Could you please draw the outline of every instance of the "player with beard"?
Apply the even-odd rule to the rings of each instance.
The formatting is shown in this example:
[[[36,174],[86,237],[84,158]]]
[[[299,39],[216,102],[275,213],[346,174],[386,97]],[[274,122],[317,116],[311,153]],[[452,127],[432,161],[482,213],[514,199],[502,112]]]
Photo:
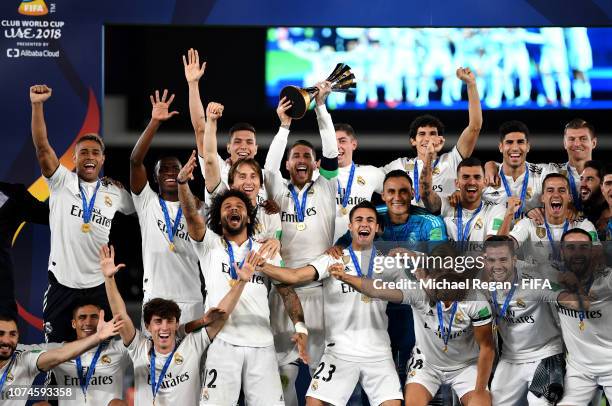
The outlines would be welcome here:
[[[10,389],[16,387],[27,387],[31,386],[36,376],[41,372],[46,372],[69,360],[74,359],[94,347],[116,335],[125,324],[118,315],[108,322],[104,322],[104,312],[102,309],[99,314],[95,332],[81,339],[65,344],[58,348],[45,351],[35,346],[27,350],[18,348],[19,336],[16,317],[0,314],[0,403],[4,406],[26,406],[26,400],[12,399],[15,395]]]
[[[599,268],[593,258],[597,257],[590,233],[582,229],[574,228],[564,233],[561,239],[562,243],[561,250],[562,266],[557,270],[561,272],[562,287],[580,295],[579,310],[571,309],[561,305],[557,306],[563,338],[567,351],[567,369],[564,383],[565,395],[557,405],[564,406],[587,405],[596,393],[598,386],[602,386],[607,399],[612,399],[612,373],[610,367],[612,360],[610,349],[612,345],[612,334],[610,330],[612,315],[610,304],[612,297],[612,270],[608,268]]]
[[[600,236],[600,240],[605,241],[612,241],[612,164],[606,164],[602,177],[601,186],[601,191],[607,205],[606,209],[603,211],[597,223],[598,235]]]
[[[301,284],[317,280],[323,282],[323,297],[326,332],[326,348],[309,388],[306,400],[306,405],[321,405],[325,404],[342,405],[347,403],[356,384],[360,382],[372,404],[388,406],[399,406],[403,397],[391,352],[389,337],[386,331],[388,322],[385,311],[387,302],[383,300],[373,300],[355,291],[340,281],[331,277],[332,272],[338,268],[351,275],[358,277],[372,277],[376,256],[381,261],[384,257],[376,251],[373,241],[379,227],[376,209],[370,202],[364,201],[351,208],[349,229],[353,239],[351,245],[343,251],[344,262],[326,254],[319,257],[306,266],[299,268],[280,268],[267,264],[261,269],[269,276],[281,282],[291,284]]]
[[[161,97],[158,91],[150,96],[152,107],[151,120],[134,147],[130,159],[130,186],[140,225],[142,239],[143,275],[143,304],[154,298],[172,299],[180,306],[184,320],[192,320],[198,318],[204,311],[199,275],[198,259],[188,239],[187,226],[180,207],[176,178],[182,166],[178,158],[169,156],[157,160],[154,169],[154,181],[158,184],[159,193],[154,192],[148,181],[147,172],[144,161],[153,139],[161,124],[179,112],[169,110],[175,95],[169,97],[165,89]]]
[[[454,289],[422,288],[418,282],[412,287],[405,289],[388,289],[380,283],[375,283],[375,279],[363,278],[345,273],[343,269],[333,269],[332,276],[352,286],[360,292],[370,297],[397,303],[410,304],[413,309],[415,320],[416,345],[413,351],[413,356],[408,365],[408,374],[404,395],[408,406],[425,406],[431,401],[441,385],[448,384],[453,388],[460,398],[463,405],[491,405],[491,397],[487,387],[492,368],[495,352],[491,326],[491,310],[486,300],[477,291],[471,297],[466,289]],[[439,282],[457,283],[466,281],[466,276],[447,269],[431,269],[422,281],[429,279]],[[453,249],[445,245],[439,245],[434,248],[429,258],[449,258],[457,255]]]
[[[455,192],[455,182],[457,166],[462,159],[470,157],[473,152],[477,142],[483,122],[480,101],[475,77],[469,68],[459,68],[456,72],[458,78],[467,85],[469,122],[461,134],[456,145],[450,152],[438,155],[444,146],[445,139],[443,135],[444,127],[440,120],[432,116],[428,115],[418,117],[411,123],[409,132],[410,142],[417,154],[417,158],[398,158],[384,167],[384,171],[388,173],[394,170],[405,170],[411,178],[413,184],[418,186],[420,174],[427,156],[427,148],[431,140],[434,144],[435,152],[432,169],[433,189],[444,198]],[[414,198],[411,204],[424,207],[419,191],[415,190]]]
[[[483,194],[484,199],[501,204],[506,203],[510,197],[516,197],[520,199],[521,205],[515,213],[515,219],[519,219],[531,210],[540,206],[540,199],[542,192],[542,182],[545,165],[527,163],[526,158],[530,150],[529,135],[529,130],[525,124],[519,121],[503,122],[499,129],[500,138],[499,150],[502,155],[503,161],[500,166],[493,162],[488,162],[486,168],[494,167],[495,172],[501,181],[497,183],[490,182]],[[485,170],[486,175],[491,170]]]
[[[183,54],[184,71],[189,90],[189,106],[191,121],[195,132],[199,163],[204,179],[208,178],[206,171],[204,144],[205,138],[204,123],[206,119],[204,108],[200,97],[199,86],[199,81],[205,72],[206,62],[200,63],[198,50],[189,49],[186,58]],[[228,175],[232,164],[247,158],[253,159],[257,152],[258,146],[256,140],[256,130],[250,123],[235,123],[229,130],[229,141],[226,147],[229,157],[225,160],[215,151],[213,157],[217,159],[221,181],[228,185]],[[268,198],[265,189],[261,188],[258,197],[258,203],[262,203]]]
[[[604,173],[604,162],[592,160],[585,163],[584,169],[580,176],[580,197],[582,214],[592,223],[596,224],[604,211],[608,206],[601,190],[601,185]]]
[[[332,119],[325,106],[325,101],[331,90],[331,83],[321,82],[315,85],[319,90],[315,98],[315,109],[322,145],[322,154],[318,177],[313,181],[313,173],[316,167],[316,155],[314,147],[308,141],[300,140],[296,141],[287,152],[286,168],[290,176],[289,180],[284,180],[280,172],[279,162],[274,159],[266,159],[265,170],[265,182],[268,195],[280,206],[282,230],[281,241],[281,254],[286,265],[293,268],[305,266],[322,254],[333,244],[336,204],[338,164],[338,151]],[[275,344],[284,383],[285,400],[288,405],[297,405],[297,398],[294,385],[298,370],[298,353],[292,340],[293,324],[284,313],[279,310],[283,308],[278,301],[271,300],[272,324],[275,334]],[[305,320],[309,330],[308,351],[311,361],[309,365],[312,373],[318,364],[324,348],[324,323],[321,281],[314,281],[295,288],[304,310]],[[285,151],[288,132],[278,132],[270,146],[273,156],[278,156],[278,151]],[[290,107],[286,103],[281,102],[281,108]]]
[[[230,188],[242,191],[250,198],[252,205],[256,208],[258,225],[253,238],[262,244],[260,255],[269,258],[274,258],[280,250],[280,243],[281,225],[279,213],[269,214],[258,206],[257,198],[263,185],[263,174],[260,166],[254,159],[248,158],[235,162],[229,169],[227,183],[222,182],[219,164],[215,156],[217,149],[217,121],[222,115],[224,107],[218,103],[210,102],[207,107],[207,120],[203,124],[205,128],[204,145],[205,158],[204,162],[207,175],[205,181],[207,201],[211,200],[209,196],[214,196],[224,192]]]
[[[457,177],[455,181],[456,187],[459,191],[459,199],[454,208],[450,203],[448,198],[442,198],[433,190],[431,166],[426,164],[432,160],[434,154],[433,143],[430,142],[424,168],[421,174],[420,185],[421,193],[426,208],[433,213],[440,213],[444,219],[449,239],[456,241],[467,241],[482,242],[490,235],[495,235],[500,230],[506,234],[509,230],[513,219],[515,203],[511,202],[506,209],[502,205],[482,199],[482,194],[485,187],[484,178],[484,169],[481,161],[473,157],[462,160],[457,167]],[[517,196],[509,199],[518,200]]]
[[[60,161],[48,140],[42,105],[51,95],[52,90],[45,85],[35,85],[30,88],[30,96],[32,108],[32,137],[40,167],[50,189],[49,205],[50,209],[49,220],[51,232],[51,246],[48,269],[49,287],[45,294],[43,315],[45,322],[45,335],[47,342],[59,342],[68,341],[73,335],[71,324],[71,313],[74,300],[81,295],[86,295],[102,305],[103,310],[108,308],[97,256],[98,247],[108,242],[112,219],[117,211],[128,215],[135,211],[130,195],[125,189],[98,177],[105,160],[104,145],[100,137],[94,134],[87,134],[78,139],[74,148],[73,161],[76,167],[76,172],[70,172]]]
[[[155,298],[146,303],[143,308],[143,317],[149,336],[135,328],[116,285],[115,275],[125,264],[115,265],[113,248],[105,245],[100,248],[99,258],[109,302],[115,316],[125,321],[119,331],[123,343],[134,365],[135,405],[193,405],[198,403],[205,392],[200,393],[201,385],[200,378],[201,358],[233,312],[247,284],[253,276],[254,266],[259,259],[254,255],[250,255],[236,270],[236,281],[218,303],[218,307],[211,307],[196,323],[204,327],[185,335],[181,340],[177,336],[181,312],[177,304],[171,300]]]
[[[516,223],[509,235],[523,248],[525,258],[531,258],[543,263],[558,259],[558,250],[557,243],[561,240],[561,236],[567,231],[574,228],[580,228],[588,231],[594,242],[598,240],[594,225],[586,219],[580,218],[573,220],[568,219],[568,213],[571,201],[570,185],[566,177],[560,174],[552,173],[545,177],[542,185],[543,191],[541,201],[544,206],[544,225],[540,226],[532,218],[525,218]]]
[[[206,359],[206,371],[202,400],[202,404],[236,404],[242,386],[247,404],[262,405],[284,404],[282,390],[270,321],[270,309],[268,303],[270,279],[260,272],[256,272],[249,281],[235,311],[218,337]],[[188,226],[189,234],[199,259],[207,287],[206,307],[214,306],[235,282],[237,265],[246,258],[251,258],[262,246],[252,238],[257,224],[256,215],[251,200],[241,191],[234,189],[227,190],[213,198],[206,225],[204,217],[199,213],[187,184],[196,165],[195,150],[190,159],[178,175],[179,196]],[[298,297],[294,293],[290,300],[285,300],[286,309],[295,324],[296,333],[293,338],[300,346],[300,356],[307,357],[304,353],[308,333],[305,327],[303,314]],[[278,255],[271,262],[279,266],[281,261]]]

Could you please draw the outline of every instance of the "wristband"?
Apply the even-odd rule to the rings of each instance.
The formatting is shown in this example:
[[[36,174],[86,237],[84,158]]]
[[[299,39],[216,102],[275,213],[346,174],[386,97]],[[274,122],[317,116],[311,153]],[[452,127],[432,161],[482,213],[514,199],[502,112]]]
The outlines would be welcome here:
[[[177,183],[182,185],[187,183],[189,181],[187,180],[181,181],[177,176],[176,181]]]
[[[306,326],[304,322],[298,322],[297,324],[296,322],[294,326],[296,334],[297,333],[301,333],[307,336],[308,336],[308,331]]]

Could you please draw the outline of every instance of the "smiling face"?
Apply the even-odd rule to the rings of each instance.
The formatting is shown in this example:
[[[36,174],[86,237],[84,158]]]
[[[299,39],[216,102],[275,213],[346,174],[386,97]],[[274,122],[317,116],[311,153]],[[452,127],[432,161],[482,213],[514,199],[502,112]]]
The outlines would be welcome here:
[[[224,233],[231,235],[235,235],[239,234],[245,230],[250,220],[247,212],[247,208],[244,202],[238,197],[231,196],[223,201],[220,208],[221,212],[221,223]]]
[[[81,339],[95,334],[99,320],[99,316],[100,308],[94,305],[87,305],[77,308],[74,312],[72,322],[72,328],[75,328],[77,339]]]
[[[485,186],[484,181],[484,172],[481,166],[463,166],[459,169],[456,181],[456,186],[460,191],[460,198],[463,205],[467,205],[475,203],[479,201]]]
[[[598,173],[596,169],[590,167],[586,167],[583,171],[580,177],[580,197],[582,202],[587,202],[591,197],[595,196],[599,197],[601,179],[599,178]]]
[[[502,154],[504,163],[505,163],[512,168],[516,168],[524,166],[527,154],[530,149],[530,145],[525,134],[521,132],[512,132],[505,135],[503,140],[499,145],[499,150]]]
[[[592,136],[588,128],[581,128],[575,129],[567,128],[565,131],[563,144],[569,158],[573,161],[583,161],[592,159],[592,150],[597,146],[597,139]]]
[[[511,249],[507,244],[496,244],[494,245],[487,246],[485,254],[485,262],[484,266],[485,272],[490,281],[499,282],[512,281],[515,275],[515,270],[516,256],[513,256]]]
[[[353,244],[360,248],[360,249],[370,247],[372,244],[379,227],[378,228],[376,213],[375,211],[369,208],[358,208],[353,213],[353,215],[348,227],[352,237]]]
[[[440,142],[440,135],[437,127],[431,126],[424,126],[422,127],[418,127],[416,133],[415,137],[410,140],[412,147],[416,149],[418,157],[423,157],[427,155],[427,147],[430,141],[433,140],[435,146]]]
[[[355,138],[344,131],[338,130],[336,133],[337,146],[339,151],[338,158],[338,163],[339,167],[345,167],[351,165],[353,158],[353,153],[357,147],[357,142]]]
[[[404,177],[391,177],[386,180],[383,187],[382,199],[386,204],[389,214],[399,216],[408,213],[411,200],[413,196],[413,191],[409,180]]]
[[[156,164],[155,169],[155,178],[159,186],[161,193],[175,194],[178,193],[178,187],[176,179],[182,167],[180,161],[174,157],[161,158]]]
[[[85,140],[78,143],[75,147],[73,158],[75,164],[77,176],[87,182],[93,182],[97,180],[104,163],[105,157],[101,146],[98,142],[91,140]]]
[[[254,204],[256,204],[256,199],[261,187],[261,180],[259,174],[251,164],[244,163],[237,166],[233,176],[231,187],[233,189],[239,190],[245,193]]]
[[[305,145],[300,145],[298,144],[293,147],[290,152],[286,164],[286,168],[290,175],[291,181],[295,186],[302,187],[312,179],[312,175],[316,165],[314,151],[309,147]]]
[[[588,275],[591,271],[592,243],[591,239],[587,236],[581,233],[577,233],[573,232],[566,235],[561,247],[561,256],[567,269],[575,274],[581,279],[588,277]]]
[[[543,186],[543,193],[541,198],[547,218],[557,219],[557,220],[566,218],[567,209],[571,201],[571,197],[567,180],[561,177],[547,178]]]
[[[0,320],[0,362],[5,361],[11,358],[17,346],[19,339],[19,335],[16,323],[12,320],[8,321]]]
[[[603,195],[607,202],[608,206],[612,208],[612,174],[608,174],[606,175],[605,175],[601,184],[601,190]]]
[[[227,151],[230,155],[230,159],[232,163],[238,162],[240,160],[248,158],[254,158],[257,152],[258,147],[256,143],[255,135],[252,131],[246,130],[237,130],[232,133],[229,144],[227,144]]]
[[[175,317],[169,319],[161,317],[157,315],[152,315],[150,323],[146,327],[152,337],[155,349],[157,352],[166,353],[170,352],[174,348],[176,340],[176,332],[177,334],[179,324]]]

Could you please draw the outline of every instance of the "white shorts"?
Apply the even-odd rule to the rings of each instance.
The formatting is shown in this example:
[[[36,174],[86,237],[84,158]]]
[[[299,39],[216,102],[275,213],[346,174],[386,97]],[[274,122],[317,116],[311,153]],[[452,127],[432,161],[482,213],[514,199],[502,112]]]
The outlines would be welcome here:
[[[201,405],[207,405],[224,406],[237,404],[242,386],[247,405],[254,406],[284,405],[283,395],[276,356],[273,346],[263,347],[245,347],[232,345],[220,339],[216,338],[209,347],[205,365],[204,376],[202,380]]]
[[[406,385],[413,383],[420,384],[426,388],[433,398],[442,384],[450,385],[457,395],[461,398],[467,393],[475,389],[477,374],[477,365],[473,364],[456,370],[448,371],[443,371],[437,370],[432,366],[424,361],[423,355],[413,350],[413,355],[408,362]]]
[[[184,325],[191,321],[201,318],[205,314],[203,302],[176,302],[180,309],[181,313],[179,324]],[[145,332],[147,336],[149,335],[146,329],[143,316],[141,316],[141,331]],[[147,300],[143,300],[143,310],[145,305],[149,299],[145,299]]]
[[[595,394],[598,386],[602,386],[604,390],[605,394],[608,399],[612,399],[612,372],[601,376],[595,376],[585,372],[583,368],[567,359],[567,367],[564,382],[564,395],[558,405],[563,406],[579,406],[588,405]]]
[[[359,382],[369,398],[370,404],[377,405],[389,400],[398,399],[403,400],[402,388],[392,359],[373,362],[353,362],[340,359],[327,352],[325,352],[314,374],[306,395],[334,405],[346,405],[353,392],[357,383]]]
[[[517,363],[511,363],[504,360],[500,360],[494,372],[494,376],[491,385],[491,393],[494,406],[513,406],[525,403],[525,398],[530,406],[548,406],[553,404],[543,397],[539,398],[527,389],[531,383],[534,374],[541,360],[531,362]]]
[[[325,343],[324,317],[323,306],[323,297],[322,286],[295,290],[300,300],[303,310],[305,319],[305,323],[308,329],[308,352],[310,359],[309,367],[312,371],[318,364],[324,351]],[[274,339],[278,360],[280,366],[288,365],[298,359],[298,352],[296,346],[291,340],[291,338],[295,332],[294,324],[286,313],[283,301],[275,288],[273,288],[270,293],[269,298],[271,326],[274,335]]]

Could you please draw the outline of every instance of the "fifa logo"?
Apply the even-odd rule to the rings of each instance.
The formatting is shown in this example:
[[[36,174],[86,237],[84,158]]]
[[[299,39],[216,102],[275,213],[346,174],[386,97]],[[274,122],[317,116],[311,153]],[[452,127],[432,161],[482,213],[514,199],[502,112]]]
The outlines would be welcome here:
[[[18,12],[23,15],[34,16],[42,16],[47,15],[49,11],[47,6],[44,0],[22,0],[20,6],[19,4]]]

